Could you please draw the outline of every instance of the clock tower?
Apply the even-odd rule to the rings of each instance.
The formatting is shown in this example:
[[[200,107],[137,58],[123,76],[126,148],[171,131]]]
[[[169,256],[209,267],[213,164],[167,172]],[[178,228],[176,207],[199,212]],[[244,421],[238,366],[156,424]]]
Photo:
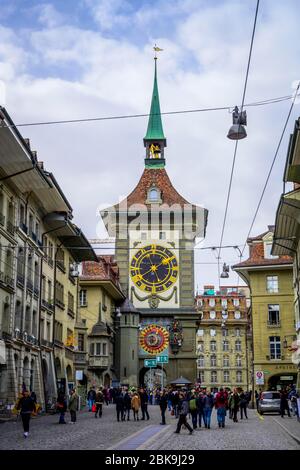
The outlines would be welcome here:
[[[138,386],[143,384],[149,386],[164,385],[182,375],[193,383],[196,379],[196,366],[195,333],[197,318],[194,308],[194,244],[196,236],[204,238],[207,221],[207,210],[190,203],[179,194],[173,186],[166,171],[165,151],[167,144],[162,125],[157,77],[157,58],[155,57],[154,85],[146,135],[143,140],[145,149],[145,168],[135,189],[124,199],[117,204],[102,211],[101,215],[110,236],[114,236],[116,240],[116,258],[119,268],[121,285],[127,296],[126,307],[120,319],[119,338],[119,356],[118,370],[121,383]],[[168,356],[168,362],[151,370],[145,367],[145,359],[155,358],[157,356]]]

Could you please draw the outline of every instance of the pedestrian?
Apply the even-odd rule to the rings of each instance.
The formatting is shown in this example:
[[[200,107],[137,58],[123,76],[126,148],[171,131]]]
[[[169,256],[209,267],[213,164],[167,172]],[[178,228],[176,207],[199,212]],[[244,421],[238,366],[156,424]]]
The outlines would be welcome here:
[[[24,433],[24,438],[27,438],[29,434],[29,426],[31,414],[35,411],[35,406],[34,402],[30,396],[28,391],[23,389],[22,396],[19,400],[16,406],[16,410],[20,410],[20,413],[22,421]]]
[[[145,420],[145,418],[146,416],[148,421],[150,418],[148,411],[148,395],[145,389],[144,388],[140,388],[139,397],[140,395],[141,407],[142,416],[141,420]]]
[[[174,412],[175,419],[179,417],[178,405],[179,407],[179,395],[178,391],[174,391],[173,393],[172,391],[172,405]]]
[[[280,393],[280,407],[281,417],[283,418],[285,415],[285,410],[287,411],[288,417],[291,417],[289,408],[288,403],[288,395],[285,389],[282,389]]]
[[[177,431],[174,432],[179,434],[182,426],[183,425],[189,430],[190,436],[193,432],[193,430],[187,421],[187,417],[189,410],[189,406],[186,395],[183,391],[179,396],[178,411],[179,417],[176,430]]]
[[[200,390],[200,391],[197,398],[197,407],[198,417],[198,421],[199,429],[202,425],[202,421],[203,419],[203,424],[205,424],[204,421],[204,414],[203,401],[203,397],[204,395],[202,390]]]
[[[91,412],[94,404],[95,402],[96,394],[95,387],[91,387],[87,395],[88,404],[89,408],[89,412]]]
[[[123,417],[125,412],[124,407],[124,396],[121,392],[121,390],[117,390],[119,391],[116,391],[114,399],[115,400],[117,416],[117,421],[124,421]]]
[[[108,407],[109,404],[109,396],[107,387],[105,387],[103,391],[103,394],[105,402]]]
[[[72,389],[70,393],[69,404],[69,409],[71,417],[71,421],[70,424],[75,424],[77,418],[76,416],[76,412],[78,408],[78,396],[76,392],[76,389]]]
[[[192,419],[193,430],[197,428],[197,421],[198,413],[197,400],[198,402],[195,391],[193,389],[189,399],[189,411],[191,415]]]
[[[134,393],[131,400],[131,407],[133,411],[134,418],[135,422],[136,420],[139,421],[139,411],[141,403],[140,398],[137,392],[134,392]]]
[[[97,391],[95,399],[95,404],[96,408],[95,413],[95,418],[97,418],[99,414],[99,418],[101,418],[104,399],[102,388],[100,387]]]
[[[205,391],[203,398],[203,411],[205,428],[210,429],[211,420],[211,416],[214,404],[214,397],[212,393],[208,391]]]
[[[219,428],[224,428],[225,426],[225,422],[227,403],[227,393],[223,390],[222,386],[216,396],[215,402],[215,406],[217,410],[217,419]]]
[[[293,416],[298,416],[298,412],[297,399],[299,396],[294,385],[292,385],[291,389],[288,394],[288,398],[290,401],[291,405],[291,409],[293,413]]]
[[[246,419],[248,419],[247,412],[248,401],[247,400],[247,395],[242,391],[240,394],[240,415],[241,421],[243,418],[243,412],[244,414]]]
[[[229,404],[230,410],[231,408],[233,422],[238,422],[237,415],[239,408],[240,403],[240,399],[239,394],[238,394],[236,389],[234,389],[234,391],[229,400]]]
[[[165,418],[165,414],[168,404],[168,396],[166,391],[161,391],[160,394],[160,400],[159,404],[161,412],[161,425],[165,425],[166,423]]]
[[[131,420],[130,419],[130,415],[131,407],[132,396],[131,392],[127,389],[123,392],[124,402],[124,407],[123,420],[125,421],[127,415],[127,421]]]
[[[65,414],[67,410],[67,403],[65,395],[63,391],[61,389],[58,394],[56,405],[56,409],[57,409],[60,415],[59,418],[59,424],[66,424],[65,418]]]
[[[171,390],[168,390],[167,394],[168,404],[168,411],[171,412],[172,408],[172,394]]]

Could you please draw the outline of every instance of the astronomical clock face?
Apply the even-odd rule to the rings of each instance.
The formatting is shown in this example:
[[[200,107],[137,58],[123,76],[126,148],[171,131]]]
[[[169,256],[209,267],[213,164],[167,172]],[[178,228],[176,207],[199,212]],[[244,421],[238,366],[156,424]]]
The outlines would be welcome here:
[[[163,352],[168,346],[169,340],[169,336],[167,330],[163,327],[151,324],[147,326],[141,331],[140,336],[140,346],[143,351],[149,354],[153,355],[157,355]]]
[[[151,294],[162,293],[172,287],[178,279],[178,262],[173,252],[169,249],[160,245],[152,244],[139,249],[132,258],[130,265],[130,274],[132,281],[136,287],[145,292]]]

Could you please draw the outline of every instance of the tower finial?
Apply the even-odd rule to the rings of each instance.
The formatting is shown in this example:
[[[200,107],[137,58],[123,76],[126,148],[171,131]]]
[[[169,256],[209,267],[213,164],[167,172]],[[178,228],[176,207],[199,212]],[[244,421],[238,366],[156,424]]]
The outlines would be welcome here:
[[[163,167],[165,163],[164,156],[164,147],[166,147],[166,139],[164,135],[161,116],[159,97],[157,81],[157,52],[161,51],[163,50],[155,45],[154,47],[155,55],[154,59],[155,63],[153,92],[152,95],[151,105],[146,135],[144,138],[144,145],[146,148],[146,167]]]
[[[159,48],[155,43],[155,46],[153,48],[155,52],[154,59],[155,60],[157,60],[157,52],[163,51],[163,49]]]

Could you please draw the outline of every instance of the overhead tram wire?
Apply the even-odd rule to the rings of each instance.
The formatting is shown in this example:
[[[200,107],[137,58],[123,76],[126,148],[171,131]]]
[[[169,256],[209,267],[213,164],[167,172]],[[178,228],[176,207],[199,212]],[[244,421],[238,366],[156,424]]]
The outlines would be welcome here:
[[[149,117],[149,113],[145,113],[141,114],[127,115],[107,116],[91,118],[73,119],[50,121],[43,121],[27,123],[12,124],[7,126],[2,124],[2,127],[12,128],[36,126],[61,124],[90,122],[112,120],[117,120],[134,118],[145,117]],[[162,115],[168,115],[185,114],[205,112],[214,111],[222,111],[227,110],[228,112],[235,107],[233,106],[226,106],[222,107],[214,107],[202,108],[187,110],[172,111],[159,113]],[[280,97],[272,98],[246,104],[242,107],[252,107],[269,105],[278,103],[292,99],[294,95],[291,94]]]
[[[280,137],[274,156],[271,165],[265,182],[263,188],[261,195],[252,220],[245,242],[243,246],[242,253],[243,254],[247,244],[247,241],[249,237],[253,227],[260,208],[266,189],[273,169],[275,162],[277,158],[282,141],[289,121],[292,112],[300,86],[300,82],[299,82],[295,93],[294,98],[289,109],[287,117],[282,131]]]
[[[236,140],[235,144],[232,164],[229,185],[227,195],[225,210],[220,240],[219,244],[220,246],[218,254],[218,271],[219,287],[220,285],[220,256],[223,240],[228,210],[233,178],[234,171],[236,159],[238,144],[239,140]],[[247,88],[248,79],[250,66],[252,54],[254,40],[257,20],[259,5],[260,0],[257,0],[253,27],[248,58],[246,73],[242,98],[242,102],[240,112],[242,113],[244,106],[245,97]]]

